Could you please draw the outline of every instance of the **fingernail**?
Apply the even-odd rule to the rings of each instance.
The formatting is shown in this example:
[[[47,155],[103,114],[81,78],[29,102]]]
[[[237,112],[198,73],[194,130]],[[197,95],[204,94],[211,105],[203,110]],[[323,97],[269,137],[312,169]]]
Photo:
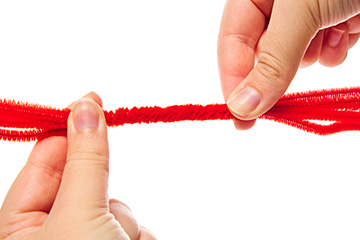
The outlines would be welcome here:
[[[331,28],[328,33],[327,40],[328,45],[332,47],[337,47],[339,44],[341,40],[344,35],[345,31],[340,29],[332,28]]]
[[[84,99],[80,101],[74,106],[73,113],[74,125],[77,130],[81,130],[87,128],[97,128],[99,124],[99,115],[97,110],[93,103],[89,102],[89,100]]]
[[[259,93],[254,89],[248,86],[247,86],[229,100],[227,104],[230,110],[234,113],[241,117],[246,117],[250,115],[256,108],[259,104],[261,100],[261,97]]]

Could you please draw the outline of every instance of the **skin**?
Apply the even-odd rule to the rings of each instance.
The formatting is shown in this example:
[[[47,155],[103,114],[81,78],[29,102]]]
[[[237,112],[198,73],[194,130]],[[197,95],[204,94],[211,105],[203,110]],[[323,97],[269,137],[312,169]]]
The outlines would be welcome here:
[[[0,211],[0,240],[84,239],[121,240],[151,240],[156,238],[146,229],[139,227],[130,210],[125,204],[116,200],[109,200],[107,194],[109,173],[108,169],[109,159],[106,123],[101,109],[102,103],[100,97],[91,92],[81,100],[69,106],[72,110],[68,122],[68,137],[50,137],[37,143],[32,151],[26,164],[11,187]],[[286,90],[300,65],[308,66],[317,61],[326,66],[337,66],[345,60],[348,50],[358,41],[360,30],[360,1],[356,0],[228,0],[225,6],[219,34],[218,49],[219,71],[224,97],[228,102],[229,108],[240,120],[235,123],[238,129],[247,129],[254,125],[256,118],[273,106]],[[246,112],[233,101],[235,96],[248,86],[261,97],[252,110]]]
[[[219,33],[218,46],[218,59],[220,78],[224,97],[230,110],[240,120],[235,122],[236,129],[247,129],[253,126],[256,118],[271,108],[285,92],[300,66],[306,67],[311,65],[317,61],[322,64],[330,67],[339,65],[345,60],[348,50],[359,40],[360,26],[360,2],[356,0],[227,0],[224,10]],[[236,98],[237,94],[247,87],[253,89],[259,95],[259,101],[246,102],[240,106]]]
[[[90,240],[154,240],[155,238],[150,231],[138,225],[129,208],[123,203],[114,199],[108,199],[109,157],[107,134],[107,127],[102,109],[102,102],[99,96],[94,93],[90,93],[68,107],[72,110],[68,120],[68,137],[51,137],[36,143],[30,155],[26,164],[11,187],[0,211],[0,240],[6,240],[58,240],[62,239],[73,240],[79,240],[83,239]]]

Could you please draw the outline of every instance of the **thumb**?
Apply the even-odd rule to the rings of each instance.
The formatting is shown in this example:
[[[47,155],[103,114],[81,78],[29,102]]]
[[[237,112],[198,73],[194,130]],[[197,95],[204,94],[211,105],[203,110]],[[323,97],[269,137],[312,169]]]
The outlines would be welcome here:
[[[274,4],[271,17],[265,37],[259,53],[258,62],[255,67],[249,74],[235,89],[229,96],[228,105],[229,109],[234,115],[243,120],[250,120],[259,116],[271,108],[285,92],[294,77],[309,43],[318,30],[319,26],[318,22],[314,17],[313,11],[309,6],[305,4],[306,1],[296,1],[280,0],[274,2]]]
[[[109,168],[109,156],[106,121],[102,109],[92,99],[84,98],[75,103],[68,119],[68,147],[67,160],[64,171],[60,188],[52,211],[55,212],[59,211],[66,215],[75,215],[77,219],[92,218],[91,214],[99,214],[99,209],[101,213],[108,211],[108,201],[107,197]]]

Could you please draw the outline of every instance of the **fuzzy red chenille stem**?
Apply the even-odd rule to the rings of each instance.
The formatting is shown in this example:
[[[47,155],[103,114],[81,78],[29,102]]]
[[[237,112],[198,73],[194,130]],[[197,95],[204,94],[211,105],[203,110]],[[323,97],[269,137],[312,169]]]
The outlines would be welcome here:
[[[360,130],[360,87],[355,87],[351,88],[335,89],[288,94],[282,97],[273,108],[259,118],[273,120],[282,123],[310,132],[321,135],[327,135],[342,131]],[[27,141],[40,140],[47,137],[57,135],[66,136],[67,120],[70,110],[68,109],[58,109],[41,105],[18,102],[11,100],[0,100],[0,139],[10,141]],[[108,126],[118,126],[126,124],[143,123],[188,121],[221,120],[236,119],[230,112],[225,104],[212,104],[204,106],[188,104],[190,105],[178,105],[162,108],[160,107],[120,108],[115,111],[104,111]]]

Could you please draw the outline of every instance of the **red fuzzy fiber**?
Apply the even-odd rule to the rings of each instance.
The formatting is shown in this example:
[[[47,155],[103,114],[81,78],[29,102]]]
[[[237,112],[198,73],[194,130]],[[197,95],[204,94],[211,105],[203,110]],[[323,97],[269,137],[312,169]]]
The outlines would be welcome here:
[[[354,88],[333,89],[289,94],[282,97],[273,108],[259,118],[273,120],[282,123],[310,132],[321,135],[327,135],[342,131],[360,130],[360,87],[352,87]],[[60,109],[10,100],[0,100],[0,139],[10,141],[28,141],[39,140],[50,136],[59,135],[66,136],[67,120],[70,110],[68,109]],[[191,104],[189,105],[179,105],[162,108],[160,107],[120,108],[115,111],[104,111],[108,126],[118,126],[126,124],[142,123],[171,122],[188,120],[192,121],[197,120],[201,121],[208,120],[227,120],[236,118],[228,111],[226,104],[212,104],[204,106]],[[326,125],[316,121],[327,121]]]

